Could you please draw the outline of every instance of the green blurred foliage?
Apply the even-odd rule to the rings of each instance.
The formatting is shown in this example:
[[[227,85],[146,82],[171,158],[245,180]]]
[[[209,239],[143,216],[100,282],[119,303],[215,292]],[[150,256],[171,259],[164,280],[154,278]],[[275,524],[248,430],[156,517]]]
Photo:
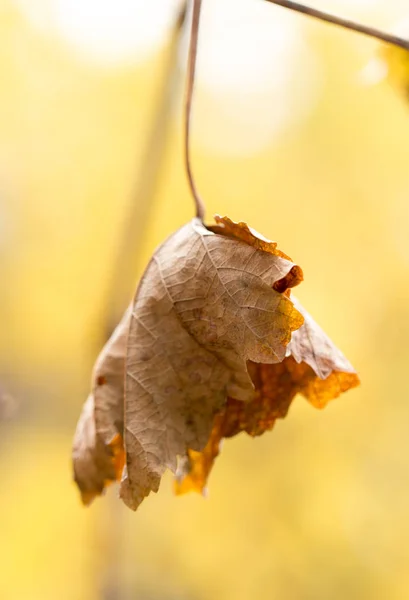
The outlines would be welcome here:
[[[409,123],[407,109],[386,86],[369,89],[358,85],[355,72],[364,64],[362,46],[330,29],[310,40],[322,63],[324,86],[313,114],[286,136],[259,155],[233,160],[194,149],[195,172],[210,215],[216,212],[245,221],[275,241],[303,267],[306,279],[297,292],[304,304],[359,370],[363,386],[330,404],[321,414],[297,398],[287,419],[271,433],[254,440],[242,435],[226,443],[211,477],[209,499],[196,496],[172,497],[170,475],[163,480],[159,494],[146,500],[136,514],[126,510],[115,497],[115,490],[86,510],[71,480],[70,448],[76,420],[87,392],[91,366],[103,340],[107,305],[118,246],[135,183],[144,175],[137,170],[152,115],[165,50],[144,64],[115,70],[84,64],[57,40],[34,32],[11,5],[2,11],[0,46],[2,82],[0,121],[0,247],[2,344],[0,354],[3,382],[21,401],[15,421],[1,423],[0,544],[0,597],[9,600],[93,600],[111,598],[137,600],[283,599],[287,600],[406,599],[409,594],[409,490],[408,385],[405,374],[409,359],[409,180],[408,157]],[[129,295],[156,245],[192,216],[192,205],[183,173],[180,122],[175,114],[158,192],[148,222],[138,226],[142,241],[135,240],[135,280],[129,282]]]

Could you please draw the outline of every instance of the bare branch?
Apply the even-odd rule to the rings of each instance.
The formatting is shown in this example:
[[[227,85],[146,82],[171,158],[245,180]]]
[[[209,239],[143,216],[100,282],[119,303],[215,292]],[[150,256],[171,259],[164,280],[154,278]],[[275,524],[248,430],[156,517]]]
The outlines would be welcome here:
[[[324,12],[290,0],[265,0],[265,1],[306,15],[331,24],[350,30],[404,49],[409,51],[409,40],[402,38],[374,28]]]

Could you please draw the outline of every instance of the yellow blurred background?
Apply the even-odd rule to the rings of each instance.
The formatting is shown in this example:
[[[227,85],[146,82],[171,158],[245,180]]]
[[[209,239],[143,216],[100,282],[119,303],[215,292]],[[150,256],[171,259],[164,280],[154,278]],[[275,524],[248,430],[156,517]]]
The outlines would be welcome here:
[[[112,323],[108,320],[125,308],[145,264],[158,244],[194,214],[182,162],[181,112],[186,36],[178,51],[167,127],[160,128],[148,159],[146,147],[156,118],[170,51],[170,24],[178,3],[174,1],[0,0],[0,227],[1,319],[0,382],[19,402],[13,418],[0,423],[0,598],[7,600],[281,600],[409,599],[409,398],[406,371],[409,361],[409,125],[407,103],[385,84],[364,86],[359,73],[377,50],[377,43],[288,13],[258,0],[205,0],[193,126],[195,172],[208,211],[244,221],[277,243],[304,269],[305,281],[296,292],[306,307],[358,369],[363,385],[318,412],[299,397],[285,420],[258,440],[242,435],[226,442],[209,481],[209,496],[173,497],[170,474],[164,477],[159,494],[150,496],[135,514],[123,507],[114,489],[85,510],[72,480],[70,453],[76,421],[88,390],[92,365]],[[386,0],[353,2],[319,1],[310,4],[384,27],[406,16],[403,2]]]

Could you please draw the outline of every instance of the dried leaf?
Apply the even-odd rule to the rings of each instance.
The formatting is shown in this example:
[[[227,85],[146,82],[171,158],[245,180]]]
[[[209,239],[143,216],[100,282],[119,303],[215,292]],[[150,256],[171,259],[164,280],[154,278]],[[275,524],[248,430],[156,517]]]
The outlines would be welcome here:
[[[94,375],[93,393],[86,405],[77,430],[74,453],[75,475],[85,501],[101,492],[107,483],[116,477],[115,454],[121,455],[120,440],[123,434],[127,466],[123,472],[120,493],[126,504],[135,510],[149,491],[157,491],[165,468],[176,470],[177,456],[185,453],[187,449],[201,451],[209,439],[214,417],[225,405],[228,395],[242,402],[252,401],[254,388],[246,366],[248,360],[270,364],[283,361],[293,331],[303,323],[303,318],[286,295],[272,288],[287,286],[287,280],[293,285],[302,280],[302,271],[277,250],[268,252],[255,246],[257,241],[277,247],[250,232],[253,244],[206,229],[196,218],[173,235],[156,251],[139,285],[132,310],[126,347],[125,422],[122,426],[123,394],[118,369],[122,374],[126,318],[99,358]],[[218,227],[237,227],[230,220],[218,218]]]
[[[160,479],[166,467],[175,471],[177,455],[185,454],[186,448],[201,451],[208,441],[215,415],[225,404],[227,395],[242,401],[251,401],[255,392],[246,367],[246,361],[273,363],[282,362],[292,333],[304,320],[287,297],[273,289],[274,284],[285,278],[295,265],[279,255],[260,251],[242,241],[213,233],[195,219],[172,236],[156,252],[145,273],[135,299],[128,341],[125,404],[125,441],[127,469],[122,480],[120,494],[127,505],[135,509],[149,492],[158,490]]]
[[[205,449],[200,453],[189,450],[179,463],[175,483],[175,492],[181,494],[190,491],[204,492],[209,474],[219,451],[221,439],[235,436],[243,430],[252,436],[260,435],[274,426],[276,419],[285,417],[292,401],[297,393],[304,395],[316,408],[323,408],[328,401],[337,397],[343,392],[358,385],[359,379],[352,366],[295,298],[292,298],[295,306],[305,318],[304,323],[301,328],[293,332],[291,341],[288,347],[288,356],[280,364],[258,364],[251,362],[247,365],[254,384],[256,392],[252,401],[244,403],[229,397],[225,407],[215,418],[211,435]]]
[[[133,304],[100,355],[94,371],[92,392],[85,405],[78,425],[74,446],[74,471],[84,502],[88,503],[112,481],[121,479],[120,496],[134,510],[150,492],[158,490],[161,477],[166,468],[176,471],[177,458],[182,456],[177,473],[177,492],[203,489],[222,439],[244,431],[254,436],[272,428],[276,419],[284,417],[296,393],[301,392],[317,407],[359,382],[351,366],[299,304],[290,300],[290,288],[302,282],[302,270],[273,244],[242,223],[236,224],[227,218],[216,217],[216,225],[207,228],[197,219],[180,229],[155,252],[140,283]]]

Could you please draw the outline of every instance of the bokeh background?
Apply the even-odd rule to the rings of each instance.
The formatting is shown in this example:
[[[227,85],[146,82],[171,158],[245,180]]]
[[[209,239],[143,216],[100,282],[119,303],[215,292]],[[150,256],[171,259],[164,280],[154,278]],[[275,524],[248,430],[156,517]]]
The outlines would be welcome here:
[[[18,402],[13,415],[0,423],[0,597],[9,600],[282,600],[407,599],[409,595],[409,400],[408,396],[409,324],[409,105],[387,82],[368,86],[365,65],[377,54],[376,42],[299,16],[258,0],[205,0],[193,124],[193,161],[197,179],[210,216],[217,212],[248,223],[281,246],[304,269],[305,281],[297,291],[302,302],[358,369],[363,384],[319,412],[297,398],[287,418],[258,440],[242,435],[226,442],[211,477],[208,498],[192,495],[174,498],[170,473],[164,477],[159,494],[150,496],[135,514],[123,507],[113,490],[86,510],[72,481],[70,450],[76,421],[88,391],[92,364],[115,321],[127,304],[154,247],[192,216],[193,210],[183,169],[181,113],[187,37],[172,39],[172,25],[180,3],[173,0],[0,0],[0,318],[1,326],[0,381]],[[388,29],[409,16],[406,0],[312,0],[309,4]]]

